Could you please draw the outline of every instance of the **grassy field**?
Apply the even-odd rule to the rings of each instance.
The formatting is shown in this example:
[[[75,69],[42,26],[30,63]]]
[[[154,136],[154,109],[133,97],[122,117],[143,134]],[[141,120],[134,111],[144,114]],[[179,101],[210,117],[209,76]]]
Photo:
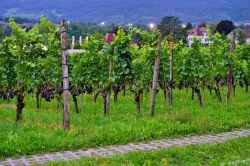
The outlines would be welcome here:
[[[142,113],[138,115],[135,109],[134,98],[129,92],[125,98],[119,93],[118,104],[111,103],[110,114],[104,118],[102,100],[99,95],[97,103],[93,103],[93,97],[89,95],[84,95],[84,106],[85,112],[78,114],[74,113],[73,101],[71,104],[71,131],[65,132],[61,127],[62,112],[56,112],[56,100],[49,103],[43,101],[41,110],[35,109],[35,96],[29,95],[26,96],[26,106],[23,112],[23,121],[15,125],[15,101],[8,102],[0,101],[0,159],[12,156],[29,155],[33,154],[82,148],[86,148],[116,144],[124,144],[130,142],[146,141],[171,137],[181,137],[189,135],[195,135],[228,131],[240,128],[250,128],[250,93],[246,93],[240,88],[236,90],[236,96],[233,97],[229,109],[225,101],[225,90],[222,91],[224,101],[221,105],[217,100],[214,93],[210,96],[207,91],[205,92],[204,107],[200,109],[197,99],[191,101],[191,89],[188,93],[178,90],[174,91],[174,103],[172,107],[168,107],[161,92],[157,96],[155,117],[149,117],[149,105],[150,95],[145,95],[142,104]]]
[[[246,137],[238,139],[225,142],[227,143],[215,144],[207,144],[193,145],[185,147],[177,147],[171,148],[166,150],[162,149],[155,151],[142,151],[132,152],[125,154],[121,155],[117,155],[106,158],[102,157],[96,158],[90,158],[84,157],[78,160],[74,160],[66,162],[64,161],[60,161],[52,162],[44,164],[46,166],[65,165],[76,166],[80,165],[89,166],[97,166],[95,165],[104,166],[113,166],[122,165],[126,166],[130,165],[157,166],[179,165],[183,166],[188,165],[192,166],[197,165],[213,165],[217,166],[222,164],[229,165],[234,165],[229,163],[236,161],[239,162],[237,165],[249,165],[250,161],[248,161],[250,158],[250,137]]]

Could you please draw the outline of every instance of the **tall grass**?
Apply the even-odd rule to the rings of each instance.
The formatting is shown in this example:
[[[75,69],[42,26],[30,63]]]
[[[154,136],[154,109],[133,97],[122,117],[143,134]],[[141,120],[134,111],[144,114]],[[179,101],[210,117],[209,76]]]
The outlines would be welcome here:
[[[173,97],[173,107],[168,107],[161,91],[157,96],[155,117],[150,117],[149,112],[150,94],[144,94],[141,108],[142,110],[141,114],[137,114],[134,101],[133,95],[129,93],[124,97],[119,93],[118,104],[113,104],[113,100],[111,100],[111,106],[109,116],[103,116],[103,110],[102,97],[98,97],[97,103],[93,103],[93,96],[89,95],[84,95],[84,112],[77,114],[74,111],[73,103],[71,99],[71,130],[67,132],[62,129],[61,125],[62,111],[56,112],[56,100],[48,103],[43,100],[41,109],[36,109],[35,96],[27,95],[25,99],[26,106],[23,112],[23,120],[17,124],[14,123],[15,117],[15,101],[8,102],[0,101],[0,159],[11,156],[28,155],[32,154],[81,148],[87,148],[99,146],[104,146],[112,144],[124,144],[129,142],[146,141],[171,137],[184,137],[182,136],[228,131],[240,128],[250,128],[250,93],[245,93],[243,89],[237,89],[236,96],[233,97],[229,109],[224,101],[222,104],[218,102],[214,93],[211,97],[206,90],[205,93],[204,107],[200,108],[197,100],[191,101],[191,89],[189,93],[175,89]],[[225,96],[225,89],[222,89],[222,95]]]

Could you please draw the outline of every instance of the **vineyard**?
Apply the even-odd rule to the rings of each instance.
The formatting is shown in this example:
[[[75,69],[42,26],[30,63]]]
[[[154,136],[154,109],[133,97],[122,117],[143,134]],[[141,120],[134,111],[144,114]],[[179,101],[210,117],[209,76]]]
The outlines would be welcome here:
[[[250,121],[249,117],[250,97],[248,88],[250,84],[250,44],[235,44],[235,33],[231,38],[223,39],[219,33],[211,35],[212,44],[208,46],[202,46],[199,40],[194,40],[190,47],[183,41],[178,41],[168,36],[164,36],[156,29],[150,32],[135,28],[126,31],[120,26],[116,32],[111,32],[105,36],[97,34],[92,35],[82,43],[83,53],[67,53],[66,32],[63,22],[58,26],[42,17],[39,23],[30,30],[23,29],[11,18],[9,23],[12,30],[12,35],[6,37],[0,44],[0,114],[3,119],[7,118],[8,123],[14,122],[15,117],[15,133],[20,129],[19,137],[26,138],[30,142],[20,141],[10,145],[6,142],[0,145],[0,158],[14,155],[31,154],[35,152],[51,151],[120,143],[125,143],[131,141],[142,141],[169,136],[175,136],[186,134],[225,131],[236,128],[249,127]],[[38,135],[33,137],[29,126],[36,128],[38,124],[33,124],[34,118],[42,123],[41,129],[36,129]],[[70,129],[68,134],[60,129],[58,112],[63,112],[62,125],[63,129]],[[60,144],[53,141],[44,143],[35,141],[47,139],[55,139],[56,135],[61,135],[57,140]],[[19,146],[32,144],[33,139],[39,146],[28,149]],[[7,122],[2,124],[6,134],[10,127]],[[100,123],[99,127],[103,124],[103,128],[93,128],[96,122]],[[9,135],[10,141],[19,136]],[[87,125],[84,130],[80,124]],[[7,107],[15,103],[15,107]],[[49,132],[43,129],[49,127]],[[63,136],[69,140],[63,141]],[[16,109],[16,116],[12,110]],[[0,139],[6,139],[3,135]],[[44,148],[40,148],[43,144]]]

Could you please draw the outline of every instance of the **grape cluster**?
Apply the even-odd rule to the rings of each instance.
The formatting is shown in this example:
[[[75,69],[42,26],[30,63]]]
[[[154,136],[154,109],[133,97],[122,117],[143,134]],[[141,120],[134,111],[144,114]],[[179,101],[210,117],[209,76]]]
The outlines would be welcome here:
[[[208,84],[207,87],[210,91],[211,90],[215,87],[211,84]]]
[[[214,81],[217,85],[218,84],[222,83],[223,79],[223,77],[221,76],[216,76],[215,78],[214,76]]]
[[[79,95],[80,94],[78,90],[70,85],[69,87],[69,91],[70,91],[73,97],[75,97]]]
[[[189,81],[185,81],[185,88],[188,88],[191,84]]]
[[[17,92],[15,90],[11,89],[8,90],[4,92],[5,91],[0,91],[0,99],[4,100],[13,99],[17,94]]]
[[[240,87],[244,87],[244,85],[242,81],[239,81],[239,83]]]
[[[15,95],[17,95],[16,91],[13,90],[13,89],[9,89],[11,90],[8,90],[7,96],[11,99],[13,99]]]
[[[63,94],[63,86],[62,85],[55,88],[55,93],[61,95]]]
[[[183,81],[180,81],[179,85],[178,83],[178,88],[179,90],[183,89],[184,85]]]
[[[69,88],[70,93],[71,91],[72,96],[73,96],[75,97],[80,95],[81,94],[86,93],[91,94],[93,91],[93,87],[91,86],[84,86],[84,84],[80,84],[77,86],[72,86],[70,83]]]
[[[170,80],[168,83],[170,88],[171,86],[174,90],[175,88],[175,81],[174,80]]]
[[[6,93],[2,92],[0,92],[0,99],[7,100],[7,98],[8,98]]]
[[[28,94],[32,94],[34,91],[32,88],[27,90]]]
[[[49,88],[48,86],[44,86],[40,89],[41,97],[43,98],[47,101],[50,102],[52,98],[53,99],[54,99],[54,95],[55,89],[53,88]]]
[[[85,89],[88,94],[90,94],[94,91],[93,90],[92,86],[86,86],[86,88]]]
[[[118,86],[113,86],[112,88],[114,92],[114,93],[119,94],[117,93],[121,92],[121,90],[122,86],[120,85],[116,85]]]

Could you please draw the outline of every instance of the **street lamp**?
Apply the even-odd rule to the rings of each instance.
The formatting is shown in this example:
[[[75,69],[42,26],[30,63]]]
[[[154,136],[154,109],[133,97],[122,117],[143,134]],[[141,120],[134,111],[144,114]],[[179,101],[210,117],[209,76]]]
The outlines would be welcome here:
[[[103,26],[105,25],[105,22],[102,22],[100,23],[102,27]]]
[[[155,28],[155,24],[153,23],[151,23],[147,26],[151,29],[149,30],[153,30]]]

